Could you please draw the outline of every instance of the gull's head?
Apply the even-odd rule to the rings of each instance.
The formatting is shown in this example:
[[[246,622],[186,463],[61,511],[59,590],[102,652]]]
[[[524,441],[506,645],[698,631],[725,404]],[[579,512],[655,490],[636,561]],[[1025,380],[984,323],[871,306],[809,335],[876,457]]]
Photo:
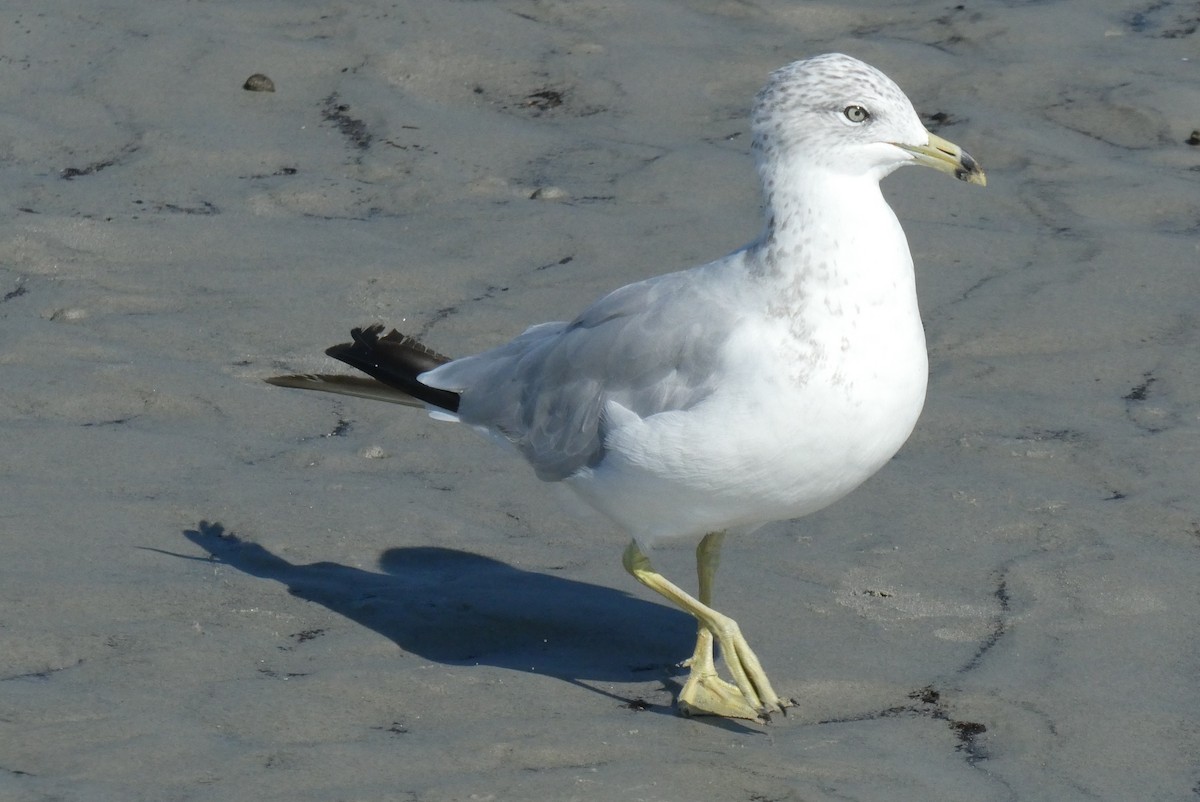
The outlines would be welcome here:
[[[861,61],[842,54],[826,54],[798,61],[775,71],[757,97],[752,116],[754,146],[765,169],[791,165],[802,170],[818,169],[846,175],[870,176],[878,180],[907,163],[932,167],[968,182],[983,185],[987,179],[976,161],[959,147],[927,131],[906,95],[883,73]]]

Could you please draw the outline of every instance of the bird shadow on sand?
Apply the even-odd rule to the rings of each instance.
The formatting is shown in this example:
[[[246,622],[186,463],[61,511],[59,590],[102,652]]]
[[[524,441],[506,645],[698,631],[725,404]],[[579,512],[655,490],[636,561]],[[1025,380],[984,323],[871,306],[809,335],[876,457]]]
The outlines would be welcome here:
[[[526,571],[482,555],[439,547],[391,548],[380,554],[377,572],[328,562],[295,565],[260,545],[243,539],[215,522],[201,521],[196,528],[183,530],[184,537],[208,553],[208,558],[164,552],[176,556],[219,563],[259,578],[277,581],[292,595],[320,605],[392,640],[403,650],[438,663],[464,666],[487,665],[551,676],[607,696],[637,710],[674,714],[671,704],[655,704],[597,687],[594,683],[660,681],[674,694],[680,686],[672,677],[684,671],[674,664],[692,649],[696,622],[685,613],[613,589],[543,573]]]

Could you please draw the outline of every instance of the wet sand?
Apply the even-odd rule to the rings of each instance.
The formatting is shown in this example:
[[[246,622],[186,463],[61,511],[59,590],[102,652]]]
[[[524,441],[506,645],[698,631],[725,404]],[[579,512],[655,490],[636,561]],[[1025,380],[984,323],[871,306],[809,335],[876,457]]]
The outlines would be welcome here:
[[[0,417],[0,798],[7,800],[982,800],[1183,800],[1200,789],[1197,464],[1200,460],[1200,102],[1200,20],[1189,4],[998,3],[578,2],[109,3],[94,10],[59,1],[10,4],[0,47],[0,182],[8,209],[0,225]],[[832,509],[728,544],[718,587],[718,606],[738,619],[778,688],[799,704],[767,725],[677,717],[672,705],[693,625],[620,570],[621,535],[595,516],[582,518],[508,453],[412,410],[281,390],[260,381],[273,373],[333,369],[321,352],[356,324],[384,321],[459,355],[508,339],[532,322],[568,318],[608,288],[717,257],[754,237],[761,222],[745,112],[768,71],[797,58],[836,49],[869,61],[897,80],[934,131],[971,151],[989,172],[985,191],[924,170],[902,170],[883,185],[911,239],[930,347],[931,385],[922,422],[892,465]],[[687,580],[690,543],[656,554],[663,572]],[[242,89],[254,72],[271,77],[274,93]]]

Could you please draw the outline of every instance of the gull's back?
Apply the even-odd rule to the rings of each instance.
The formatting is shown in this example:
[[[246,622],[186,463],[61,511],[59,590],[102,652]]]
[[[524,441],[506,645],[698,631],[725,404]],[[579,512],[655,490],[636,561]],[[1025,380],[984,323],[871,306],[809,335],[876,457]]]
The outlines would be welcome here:
[[[622,287],[597,301],[570,323],[546,323],[532,327],[509,343],[474,356],[456,360],[421,376],[422,383],[461,394],[457,415],[461,422],[496,433],[518,448],[543,480],[559,481],[603,462],[611,423],[604,414],[609,403],[615,403],[643,418],[664,412],[689,409],[717,390],[724,343],[739,323],[738,298],[727,280],[733,263],[742,261],[740,253],[712,265],[662,276]]]

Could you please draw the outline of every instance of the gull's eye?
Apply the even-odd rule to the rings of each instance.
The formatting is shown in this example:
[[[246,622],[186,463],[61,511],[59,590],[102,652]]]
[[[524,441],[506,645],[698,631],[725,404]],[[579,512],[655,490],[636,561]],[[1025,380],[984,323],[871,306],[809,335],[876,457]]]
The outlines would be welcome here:
[[[860,123],[864,122],[870,117],[870,113],[862,105],[851,105],[846,107],[843,111],[844,116],[850,121],[854,123]]]

